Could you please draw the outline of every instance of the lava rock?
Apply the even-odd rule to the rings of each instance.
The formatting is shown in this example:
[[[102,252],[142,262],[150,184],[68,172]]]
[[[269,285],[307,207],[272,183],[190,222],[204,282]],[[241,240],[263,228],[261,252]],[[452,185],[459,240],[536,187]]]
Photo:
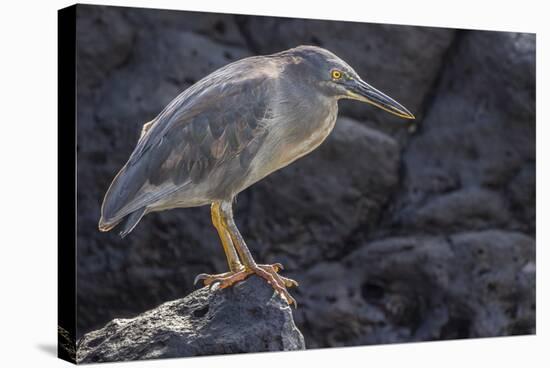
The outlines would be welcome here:
[[[76,363],[76,352],[75,337],[71,333],[60,326],[58,326],[58,347],[57,354],[58,352],[58,357],[69,362]]]
[[[302,304],[295,316],[297,325],[309,327],[303,330],[309,348],[329,346],[346,346],[479,337],[518,335],[535,333],[533,321],[535,317],[535,240],[521,233],[496,230],[456,233],[449,237],[420,235],[388,238],[367,243],[341,260],[320,263],[309,269],[300,286]]]
[[[228,45],[246,47],[247,41],[241,32],[236,16],[229,14],[156,9],[123,7],[121,8],[110,8],[111,11],[120,13],[131,22],[133,26],[157,31],[159,30],[189,31],[197,34],[202,35],[211,40]]]
[[[78,86],[79,92],[95,88],[103,82],[114,69],[121,67],[132,58],[132,52],[137,31],[130,25],[122,14],[109,8],[88,6],[77,6],[77,23],[76,32],[78,43],[77,53],[78,73]]]
[[[79,363],[85,363],[196,356],[202,355],[295,350],[305,349],[304,337],[295,326],[290,306],[262,279],[253,276],[231,288],[219,289],[206,287],[192,293],[185,298],[167,302],[134,318],[128,319],[114,319],[99,330],[87,333],[78,341],[77,358]]]
[[[439,233],[491,228],[504,228],[518,230],[534,235],[535,203],[535,90],[534,35],[499,32],[463,32],[460,41],[451,52],[451,60],[443,73],[431,107],[418,133],[413,136],[403,152],[404,168],[400,188],[392,206],[391,226],[394,232],[425,231]]]

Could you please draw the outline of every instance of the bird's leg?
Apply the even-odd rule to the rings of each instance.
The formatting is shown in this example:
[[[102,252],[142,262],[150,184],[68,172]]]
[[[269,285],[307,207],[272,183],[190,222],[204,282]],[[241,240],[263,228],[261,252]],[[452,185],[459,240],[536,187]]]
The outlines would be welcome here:
[[[278,271],[284,269],[280,262],[272,265],[259,265],[255,262],[234,221],[233,216],[232,205],[230,201],[223,201],[220,206],[221,212],[221,219],[230,236],[234,246],[244,266],[243,270],[239,271],[227,276],[222,277],[215,281],[220,283],[220,288],[225,288],[231,286],[237,282],[243,280],[249,276],[255,274],[264,279],[280,294],[285,297],[289,304],[294,304],[296,307],[296,301],[287,291],[286,287],[298,286],[297,282],[291,279],[278,275]]]
[[[235,248],[233,244],[232,240],[228,231],[224,225],[221,215],[220,202],[214,202],[211,207],[212,220],[215,227],[218,232],[221,241],[226,255],[229,267],[232,272],[236,272],[242,270],[243,266],[239,259]]]
[[[239,259],[231,238],[222,220],[220,210],[220,202],[214,202],[211,206],[211,214],[212,222],[217,231],[225,253],[230,271],[222,274],[199,274],[194,280],[195,285],[198,281],[203,280],[204,285],[210,285],[213,281],[230,276],[244,269],[244,267]]]
[[[297,282],[291,279],[278,275],[278,272],[284,268],[279,262],[272,265],[256,264],[237,227],[234,221],[231,202],[223,202],[213,202],[211,210],[213,224],[217,229],[225,251],[230,269],[230,271],[225,273],[213,275],[207,274],[200,274],[195,279],[195,283],[202,279],[205,285],[219,283],[219,288],[225,288],[245,279],[250,275],[255,274],[267,280],[275,290],[285,297],[289,303],[296,305],[296,302],[286,289],[286,287],[298,286]],[[242,263],[238,260],[240,256]]]

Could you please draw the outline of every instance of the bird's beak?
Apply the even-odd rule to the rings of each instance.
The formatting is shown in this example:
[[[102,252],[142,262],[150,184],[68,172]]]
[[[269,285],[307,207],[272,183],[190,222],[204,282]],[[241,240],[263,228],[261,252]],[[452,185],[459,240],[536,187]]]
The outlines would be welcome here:
[[[393,99],[371,86],[367,83],[360,79],[358,80],[353,80],[347,87],[347,97],[353,99],[368,103],[373,105],[390,113],[406,119],[415,119],[414,115],[403,106]]]

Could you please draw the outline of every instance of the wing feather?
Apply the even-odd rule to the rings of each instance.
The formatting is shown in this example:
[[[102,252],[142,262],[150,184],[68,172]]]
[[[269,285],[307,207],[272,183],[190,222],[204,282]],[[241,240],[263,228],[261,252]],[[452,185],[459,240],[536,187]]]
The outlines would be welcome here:
[[[243,167],[249,165],[266,134],[260,122],[269,115],[268,102],[271,91],[273,79],[261,74],[251,78],[242,77],[236,82],[227,79],[226,73],[215,73],[191,87],[175,99],[151,122],[145,125],[139,141],[128,161],[115,178],[106,195],[102,209],[104,221],[120,219],[135,210],[148,205],[180,189],[185,185],[193,185],[205,180],[216,167],[230,160],[237,158]]]

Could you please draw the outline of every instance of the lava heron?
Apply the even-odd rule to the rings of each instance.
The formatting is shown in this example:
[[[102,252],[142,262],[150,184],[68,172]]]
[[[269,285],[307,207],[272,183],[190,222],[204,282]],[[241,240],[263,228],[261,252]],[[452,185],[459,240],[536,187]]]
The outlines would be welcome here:
[[[403,106],[363,81],[349,65],[332,53],[319,47],[301,46],[271,55],[245,58],[220,68],[188,88],[167,105],[157,117],[144,125],[138,142],[127,162],[112,181],[103,201],[99,226],[100,231],[108,231],[125,219],[120,236],[128,235],[146,213],[176,208],[211,205],[212,222],[218,233],[229,265],[229,271],[221,274],[199,274],[194,282],[202,280],[205,285],[219,284],[220,288],[228,287],[252,274],[262,277],[291,304],[296,303],[286,288],[298,285],[294,280],[279,275],[282,264],[256,264],[234,221],[232,204],[238,193],[275,171],[284,167],[312,151],[322,143],[334,127],[338,109],[338,100],[344,98],[357,100],[371,104],[402,118],[414,119],[413,115]]]

